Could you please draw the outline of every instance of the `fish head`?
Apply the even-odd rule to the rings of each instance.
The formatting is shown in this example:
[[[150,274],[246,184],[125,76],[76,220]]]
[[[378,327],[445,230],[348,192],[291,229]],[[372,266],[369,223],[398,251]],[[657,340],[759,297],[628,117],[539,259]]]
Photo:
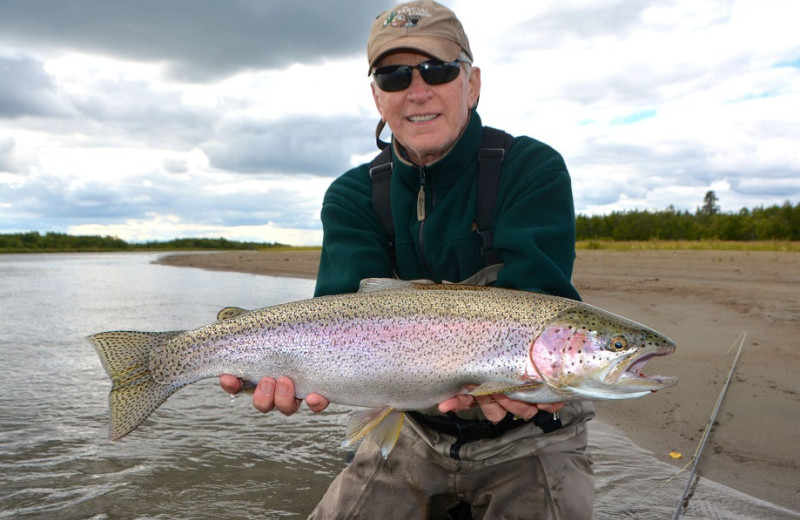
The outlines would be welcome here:
[[[559,312],[530,344],[527,376],[533,379],[540,379],[559,394],[576,398],[601,399],[622,399],[642,396],[655,391],[672,386],[677,383],[677,378],[657,375],[647,376],[643,373],[644,365],[652,358],[670,354],[675,351],[675,343],[667,337],[649,328],[627,319],[588,305],[580,303]]]

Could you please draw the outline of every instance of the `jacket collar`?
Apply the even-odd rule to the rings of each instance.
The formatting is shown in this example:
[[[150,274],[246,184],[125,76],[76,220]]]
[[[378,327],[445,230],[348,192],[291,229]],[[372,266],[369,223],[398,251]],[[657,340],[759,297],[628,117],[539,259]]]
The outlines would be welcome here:
[[[477,112],[473,108],[466,128],[456,143],[446,155],[434,163],[425,166],[425,175],[434,180],[440,186],[450,185],[456,182],[470,166],[476,164],[482,136],[482,122]],[[394,171],[406,179],[418,184],[420,167],[410,162],[405,156],[405,152],[394,137],[392,140],[393,150]],[[397,156],[399,151],[402,157]]]

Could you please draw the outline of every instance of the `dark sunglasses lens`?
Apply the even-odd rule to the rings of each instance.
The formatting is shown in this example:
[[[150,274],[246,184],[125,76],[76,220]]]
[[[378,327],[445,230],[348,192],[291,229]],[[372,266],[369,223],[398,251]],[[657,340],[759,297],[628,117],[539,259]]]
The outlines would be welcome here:
[[[425,82],[431,85],[438,85],[448,83],[454,80],[458,77],[461,68],[457,62],[445,63],[433,63],[426,62],[419,67],[421,76]]]
[[[375,70],[374,74],[375,82],[381,90],[388,92],[394,92],[403,90],[409,87],[411,83],[413,69],[418,69],[423,80],[430,85],[438,85],[448,83],[457,78],[460,72],[460,66],[457,61],[446,63],[435,61],[428,61],[414,67],[406,65],[397,65],[382,67]]]
[[[388,92],[393,92],[403,90],[410,85],[412,76],[412,67],[405,65],[389,66],[376,69],[374,76],[376,83],[381,90]]]

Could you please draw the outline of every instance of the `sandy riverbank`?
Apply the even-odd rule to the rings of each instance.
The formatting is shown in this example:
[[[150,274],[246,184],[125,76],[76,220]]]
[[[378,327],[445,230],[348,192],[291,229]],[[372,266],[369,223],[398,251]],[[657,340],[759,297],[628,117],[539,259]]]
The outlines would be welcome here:
[[[734,352],[729,350],[741,331],[747,331],[745,348],[702,461],[699,474],[765,500],[800,511],[800,367],[800,253],[721,251],[620,251],[578,251],[574,280],[585,301],[643,323],[671,336],[679,346],[675,356],[654,361],[648,371],[680,376],[679,386],[646,398],[597,404],[599,417],[622,428],[634,442],[676,466],[684,465],[695,449],[730,368]],[[319,251],[235,252],[208,254],[183,254],[161,258],[161,264],[271,275],[314,278],[317,267]],[[672,450],[683,454],[685,459],[674,461],[668,457]]]

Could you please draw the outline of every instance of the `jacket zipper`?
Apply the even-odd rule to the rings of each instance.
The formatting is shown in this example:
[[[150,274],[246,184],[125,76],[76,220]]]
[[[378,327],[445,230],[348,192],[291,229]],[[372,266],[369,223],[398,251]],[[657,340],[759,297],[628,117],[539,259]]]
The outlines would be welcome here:
[[[418,248],[420,260],[426,271],[431,274],[431,277],[436,281],[432,270],[429,265],[425,254],[424,239],[424,230],[427,217],[426,202],[426,194],[425,190],[426,184],[426,170],[424,166],[418,168],[419,174],[419,189],[417,199],[417,219],[419,223],[418,240]],[[435,196],[433,201],[435,204]]]

